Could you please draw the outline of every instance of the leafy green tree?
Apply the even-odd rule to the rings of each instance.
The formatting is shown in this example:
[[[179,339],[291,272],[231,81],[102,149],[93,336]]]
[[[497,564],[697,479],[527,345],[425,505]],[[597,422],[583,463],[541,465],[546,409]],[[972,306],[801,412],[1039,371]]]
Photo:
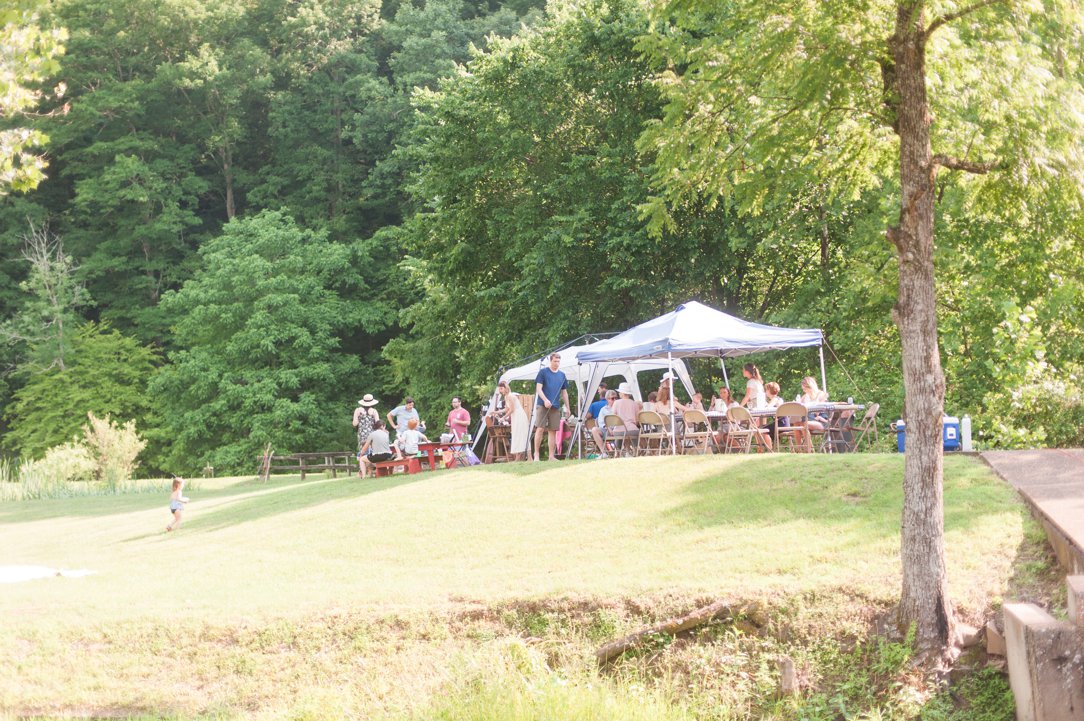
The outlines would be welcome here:
[[[979,0],[973,4],[948,7],[924,0],[865,3],[764,3],[742,0],[721,7],[673,0],[658,15],[659,31],[645,37],[643,48],[670,68],[659,77],[668,102],[666,119],[646,133],[644,146],[657,149],[661,158],[654,176],[665,191],[644,209],[658,230],[672,222],[666,209],[695,197],[734,197],[749,212],[759,211],[767,197],[812,178],[824,183],[827,196],[855,197],[865,189],[877,188],[896,201],[885,209],[887,236],[898,257],[898,296],[892,313],[901,337],[908,429],[902,545],[903,566],[900,623],[917,625],[916,643],[925,654],[939,652],[953,643],[954,623],[944,567],[941,426],[945,385],[938,342],[934,271],[934,209],[945,185],[958,185],[973,198],[996,194],[1005,203],[1020,198],[1002,188],[1025,188],[1057,207],[1074,207],[1079,193],[1082,90],[1080,79],[1081,18],[1075,6],[1012,3],[1007,0]]]
[[[183,99],[187,117],[191,119],[186,125],[189,133],[200,141],[203,151],[202,159],[212,164],[221,174],[222,195],[226,221],[237,216],[236,179],[242,142],[259,124],[247,116],[251,113],[263,111],[259,103],[271,85],[271,59],[267,52],[250,39],[242,37],[228,42],[205,42],[189,53],[182,61],[164,66],[159,74],[162,79],[172,83]],[[231,38],[236,32],[231,21],[218,33]]]
[[[365,149],[370,169],[362,188],[362,205],[385,227],[399,224],[411,209],[411,198],[405,187],[416,166],[416,155],[398,150],[410,144],[416,119],[411,100],[416,89],[434,89],[441,78],[454,74],[457,65],[468,62],[473,48],[487,48],[490,37],[508,37],[519,31],[520,27],[535,22],[537,14],[531,7],[521,16],[509,9],[499,8],[490,13],[484,3],[475,4],[461,0],[430,0],[426,2],[408,2],[383,8],[389,16],[372,39],[371,52],[381,83],[366,87],[366,103],[354,116],[347,129],[357,146]]]
[[[207,123],[194,122],[179,91],[173,67],[198,52],[204,34],[218,26],[201,0],[160,3],[141,0],[63,2],[53,5],[52,18],[70,29],[70,60],[63,73],[70,90],[71,112],[44,120],[42,124],[53,140],[55,176],[42,188],[57,226],[79,263],[90,292],[98,300],[98,314],[122,331],[147,341],[164,342],[166,322],[155,309],[163,291],[179,286],[191,271],[190,260],[202,234],[214,231],[225,219],[221,201],[210,192],[221,171],[209,156],[210,140],[195,131],[209,131]],[[230,6],[217,5],[225,14]]]
[[[44,3],[40,0],[13,0],[0,9],[0,197],[12,190],[25,191],[36,187],[44,177],[45,158],[34,149],[45,144],[48,138],[44,133],[19,121],[23,114],[38,103],[43,94],[38,85],[47,78],[56,73],[66,34],[62,29],[42,28],[39,11]],[[63,95],[63,86],[58,86],[56,95]]]
[[[382,224],[380,216],[372,217],[360,191],[378,156],[388,151],[387,146],[358,143],[349,130],[354,118],[373,102],[380,102],[386,85],[372,56],[372,37],[378,22],[378,4],[370,0],[343,0],[335,2],[300,2],[269,31],[272,45],[280,49],[275,58],[277,84],[268,94],[267,130],[270,156],[249,196],[251,201],[263,207],[289,207],[297,220],[307,227],[327,229],[333,237],[342,239],[367,235]]]
[[[31,223],[24,237],[23,259],[30,265],[28,278],[20,284],[26,298],[19,313],[1,327],[0,332],[11,342],[27,348],[26,356],[19,364],[19,371],[34,373],[55,367],[63,371],[71,354],[72,336],[78,324],[78,310],[90,302],[87,293],[76,277],[76,270],[71,257],[64,252],[62,240],[50,231],[48,225],[36,226]]]
[[[740,219],[728,203],[689,202],[676,211],[675,229],[652,239],[636,209],[650,200],[653,153],[639,153],[636,144],[645,126],[663,117],[663,100],[651,80],[655,69],[635,49],[636,40],[648,30],[648,18],[636,3],[585,3],[554,4],[544,22],[507,40],[498,40],[437,91],[419,93],[418,143],[410,148],[421,168],[413,189],[421,211],[402,229],[414,257],[405,264],[425,293],[424,300],[403,313],[412,334],[392,340],[386,351],[398,379],[420,396],[444,397],[468,384],[483,390],[502,363],[588,332],[621,330],[694,297],[754,319],[777,313],[793,296],[797,279],[818,271],[821,232],[835,238],[849,222],[822,218],[813,192],[779,199],[771,214]]]
[[[177,320],[174,329],[180,350],[171,354],[171,363],[153,380],[152,391],[162,412],[161,425],[170,443],[163,460],[173,469],[197,469],[208,463],[223,470],[242,471],[253,469],[257,455],[268,442],[280,451],[313,451],[349,447],[349,420],[336,411],[343,405],[344,389],[353,389],[352,377],[359,372],[359,358],[342,351],[341,334],[362,324],[365,309],[345,299],[360,283],[351,246],[329,241],[325,233],[299,229],[291,217],[275,210],[227,223],[222,234],[199,249],[203,267],[178,291],[167,294],[161,304]]]
[[[148,383],[156,371],[159,358],[156,351],[106,325],[84,324],[74,333],[70,358],[64,369],[57,366],[30,376],[27,382],[15,392],[13,402],[6,410],[5,419],[11,428],[4,440],[5,447],[25,457],[39,457],[49,448],[71,440],[86,422],[88,411],[102,417],[107,414],[123,422],[134,420],[137,426],[144,427],[150,416],[150,403],[146,392]]]

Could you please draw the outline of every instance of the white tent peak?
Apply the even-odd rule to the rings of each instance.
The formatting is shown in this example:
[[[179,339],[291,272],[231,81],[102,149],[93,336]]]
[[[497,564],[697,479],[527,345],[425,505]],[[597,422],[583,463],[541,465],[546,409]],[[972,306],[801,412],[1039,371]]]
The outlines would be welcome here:
[[[820,329],[790,329],[754,323],[740,319],[695,301],[688,301],[671,312],[640,324],[618,335],[591,345],[579,354],[580,362],[631,360],[648,358],[735,357],[764,351],[823,345],[823,337]]]

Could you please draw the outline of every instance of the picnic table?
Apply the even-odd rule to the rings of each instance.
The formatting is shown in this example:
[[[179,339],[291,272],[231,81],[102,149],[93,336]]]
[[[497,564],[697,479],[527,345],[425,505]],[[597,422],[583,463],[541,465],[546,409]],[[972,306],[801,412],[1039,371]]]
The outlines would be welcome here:
[[[466,441],[453,441],[449,442],[433,441],[428,442],[422,442],[418,444],[419,452],[426,452],[429,470],[436,470],[436,456],[437,452],[443,453],[444,451],[451,450],[455,456],[456,459],[465,462],[464,452],[470,446],[470,442]]]
[[[852,412],[866,409],[865,404],[831,403],[804,404],[809,413],[821,413],[828,414],[831,419],[837,417],[848,411]],[[774,417],[776,413],[776,408],[749,408],[750,414],[755,417]],[[719,411],[709,411],[705,413],[711,420],[726,420],[726,413]]]

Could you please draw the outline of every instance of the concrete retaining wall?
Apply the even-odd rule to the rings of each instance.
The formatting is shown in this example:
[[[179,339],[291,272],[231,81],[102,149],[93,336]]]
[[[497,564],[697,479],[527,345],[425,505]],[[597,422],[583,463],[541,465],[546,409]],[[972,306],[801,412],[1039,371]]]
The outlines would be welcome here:
[[[1008,670],[1016,704],[1017,721],[1084,721],[1084,618],[1084,575],[1069,578],[1070,615],[1076,622],[1057,620],[1035,604],[1005,604],[1003,611]]]

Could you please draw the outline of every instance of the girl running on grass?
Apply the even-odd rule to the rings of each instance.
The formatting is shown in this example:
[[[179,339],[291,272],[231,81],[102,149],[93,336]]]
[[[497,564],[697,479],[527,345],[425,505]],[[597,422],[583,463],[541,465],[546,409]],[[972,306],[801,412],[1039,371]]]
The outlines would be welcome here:
[[[173,521],[166,526],[166,531],[169,532],[180,526],[185,502],[186,504],[190,500],[182,494],[185,479],[178,477],[173,478],[171,498],[169,509],[173,516]]]

